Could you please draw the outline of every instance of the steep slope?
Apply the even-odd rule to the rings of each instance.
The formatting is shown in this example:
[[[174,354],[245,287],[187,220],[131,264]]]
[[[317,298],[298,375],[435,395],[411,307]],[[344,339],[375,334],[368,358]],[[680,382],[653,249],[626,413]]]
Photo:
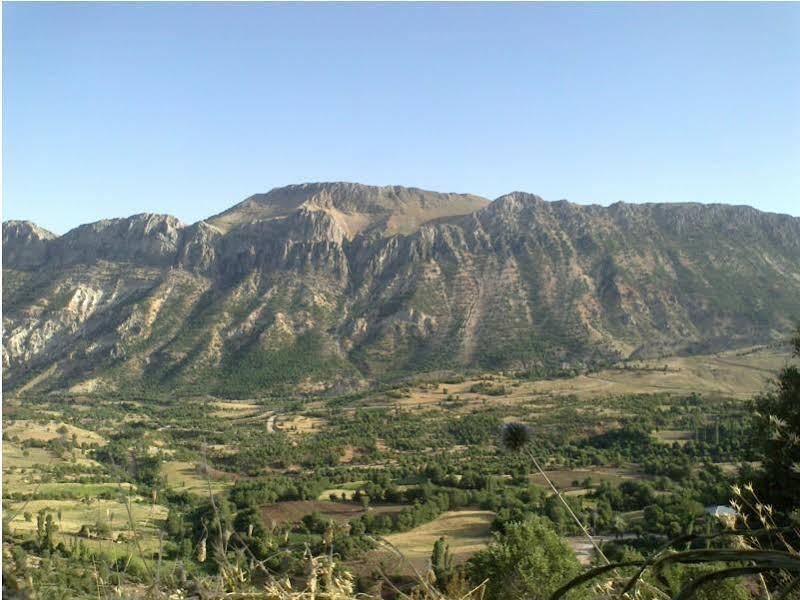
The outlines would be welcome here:
[[[29,221],[12,221],[3,222],[2,239],[4,258],[4,263],[15,265],[21,268],[32,267],[42,264],[46,257],[47,242],[56,238],[57,236]]]
[[[310,390],[349,388],[375,378],[453,367],[514,368],[546,373],[580,368],[621,357],[704,351],[769,340],[781,335],[800,312],[800,219],[733,206],[688,204],[581,206],[522,193],[508,194],[491,203],[473,196],[335,183],[292,186],[256,196],[207,221],[186,226],[170,216],[142,215],[84,225],[58,238],[29,223],[4,222],[3,357],[4,385],[11,390],[173,389],[236,395],[262,394],[288,384]]]

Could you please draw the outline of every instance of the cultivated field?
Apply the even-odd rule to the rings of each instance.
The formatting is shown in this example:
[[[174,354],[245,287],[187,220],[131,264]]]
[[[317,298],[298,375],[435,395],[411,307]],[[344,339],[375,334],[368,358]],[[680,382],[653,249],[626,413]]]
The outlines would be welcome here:
[[[35,516],[41,510],[54,514],[61,534],[77,534],[84,524],[107,523],[110,528],[109,538],[114,540],[119,533],[130,531],[132,520],[134,529],[140,533],[149,532],[155,525],[166,518],[167,512],[165,507],[135,496],[130,498],[130,504],[126,495],[122,493],[119,500],[94,499],[90,496],[84,496],[89,501],[59,500],[34,500],[11,504],[9,514],[15,516],[10,522],[13,529],[24,531],[36,531],[35,517],[29,521],[25,519],[25,512]]]
[[[475,553],[485,547],[490,538],[490,526],[495,514],[490,511],[473,510],[448,511],[434,520],[406,532],[388,535],[384,538],[393,546],[420,572],[424,572],[427,567],[434,543],[441,537],[445,537],[456,562],[463,562]]]
[[[174,489],[187,491],[199,495],[207,496],[210,488],[213,494],[229,487],[232,483],[233,477],[210,468],[203,469],[195,463],[182,461],[169,461],[163,463],[161,469],[162,473],[166,478],[168,486]]]
[[[78,445],[94,443],[100,445],[105,444],[105,440],[102,436],[95,432],[61,422],[53,421],[42,423],[29,420],[17,420],[3,425],[4,436],[11,439],[47,441],[59,438],[67,440],[75,440]]]
[[[626,480],[648,478],[634,467],[594,467],[592,468],[584,468],[564,470],[556,470],[546,471],[548,477],[560,490],[565,491],[585,489],[583,483],[586,479],[590,479],[593,486],[606,481],[616,485]],[[543,487],[548,485],[540,473],[534,473],[531,477],[532,482]]]

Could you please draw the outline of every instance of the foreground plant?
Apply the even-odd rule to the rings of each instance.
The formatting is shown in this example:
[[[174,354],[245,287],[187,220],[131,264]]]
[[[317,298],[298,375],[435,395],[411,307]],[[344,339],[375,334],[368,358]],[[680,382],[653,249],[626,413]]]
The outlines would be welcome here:
[[[637,572],[622,585],[617,597],[630,597],[647,572],[653,574],[658,581],[666,586],[670,585],[665,576],[666,568],[676,565],[698,565],[711,566],[725,563],[724,567],[716,569],[695,578],[684,586],[673,596],[673,600],[687,600],[696,596],[703,587],[712,583],[745,576],[760,575],[768,572],[790,574],[789,582],[778,591],[772,600],[785,600],[796,597],[794,593],[800,590],[800,556],[785,550],[746,548],[706,548],[674,552],[673,547],[699,542],[717,540],[724,537],[745,538],[773,533],[784,533],[792,528],[785,528],[779,531],[767,530],[734,529],[711,535],[689,535],[671,540],[648,560],[612,563],[592,569],[570,581],[551,596],[551,600],[557,600],[565,596],[569,591],[608,573],[616,569],[638,567]],[[616,586],[609,586],[609,592]]]
[[[264,600],[349,600],[356,597],[352,574],[346,571],[341,572],[337,571],[335,562],[328,556],[312,556],[307,553],[306,558],[307,564],[307,576],[301,588],[294,588],[288,578],[270,580],[266,585],[265,589]]]

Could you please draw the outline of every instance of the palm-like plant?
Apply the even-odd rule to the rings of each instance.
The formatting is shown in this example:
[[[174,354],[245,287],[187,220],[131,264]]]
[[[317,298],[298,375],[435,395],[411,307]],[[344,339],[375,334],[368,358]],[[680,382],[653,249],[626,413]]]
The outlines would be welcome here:
[[[688,535],[671,540],[647,560],[608,564],[592,569],[568,582],[551,596],[551,600],[557,600],[565,596],[570,590],[619,568],[628,567],[638,567],[637,572],[624,583],[618,597],[623,598],[641,582],[646,572],[651,571],[660,582],[667,584],[662,572],[666,567],[675,564],[704,565],[726,563],[730,566],[712,571],[692,580],[673,596],[673,600],[689,600],[706,584],[726,579],[779,571],[790,574],[790,579],[772,600],[789,600],[800,588],[800,556],[789,551],[757,548],[707,548],[674,552],[671,548],[689,543],[708,541],[725,537],[751,538],[755,536],[782,534],[792,528],[756,530],[746,529],[734,529],[710,535]]]

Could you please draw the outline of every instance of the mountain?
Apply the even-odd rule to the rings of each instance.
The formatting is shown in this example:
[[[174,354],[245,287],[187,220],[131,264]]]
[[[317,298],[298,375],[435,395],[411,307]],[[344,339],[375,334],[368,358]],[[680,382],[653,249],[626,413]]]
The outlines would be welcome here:
[[[207,220],[187,226],[171,216],[146,214],[85,224],[59,237],[28,222],[10,221],[3,223],[3,382],[13,392],[159,390],[239,396],[264,394],[288,386],[307,391],[344,390],[375,380],[424,371],[461,368],[514,368],[543,374],[582,369],[622,358],[708,351],[770,341],[783,335],[800,311],[800,219],[739,206],[687,204],[615,204],[609,207],[575,205],[515,191],[491,202],[476,196],[344,183],[313,183],[280,188],[254,196]]]

